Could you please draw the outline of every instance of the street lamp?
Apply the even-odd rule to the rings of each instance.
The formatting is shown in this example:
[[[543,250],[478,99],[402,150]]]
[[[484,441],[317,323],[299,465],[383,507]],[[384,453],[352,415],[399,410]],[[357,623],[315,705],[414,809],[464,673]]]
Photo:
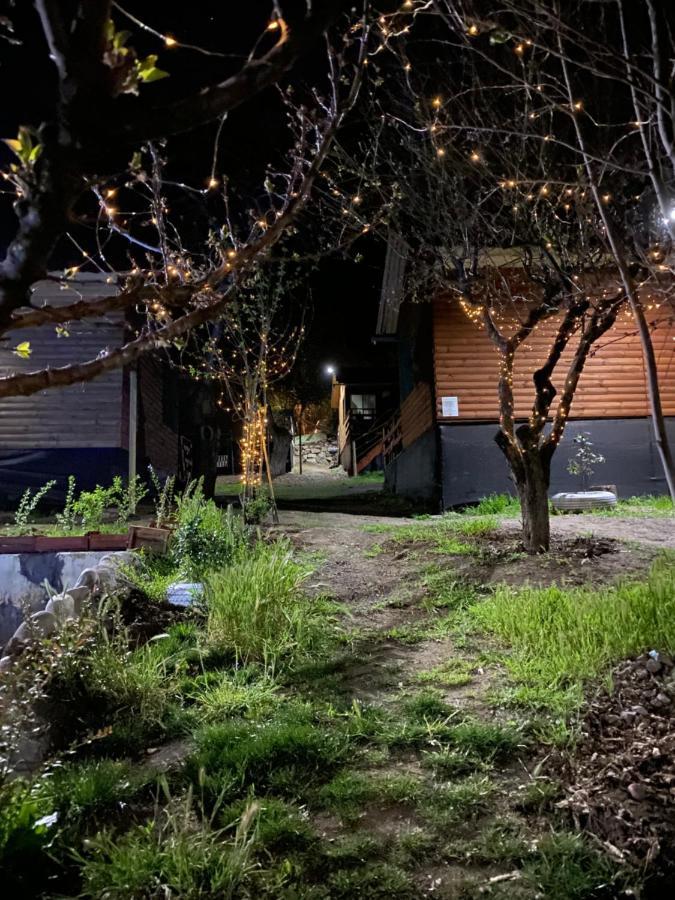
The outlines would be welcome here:
[[[327,365],[325,368],[325,373],[330,376],[334,376],[336,371],[334,366],[332,365]]]

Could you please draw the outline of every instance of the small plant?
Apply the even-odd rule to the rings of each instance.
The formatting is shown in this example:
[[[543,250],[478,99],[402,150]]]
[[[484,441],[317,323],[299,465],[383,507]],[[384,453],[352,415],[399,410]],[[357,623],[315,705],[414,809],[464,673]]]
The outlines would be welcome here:
[[[567,471],[571,474],[579,477],[581,482],[582,490],[587,490],[590,478],[594,473],[596,466],[605,462],[605,457],[593,450],[593,443],[590,439],[590,432],[582,432],[573,438],[573,441],[576,446],[576,450],[573,456],[568,463]]]
[[[33,494],[30,488],[27,488],[22,497],[14,517],[16,525],[21,528],[25,528],[29,523],[31,517],[34,513],[40,501],[56,484],[56,480],[50,480]]]
[[[89,530],[97,529],[102,525],[104,514],[111,501],[110,490],[97,485],[92,491],[82,491],[72,505],[72,511],[82,527]]]
[[[175,487],[176,475],[167,476],[163,484],[152,465],[148,465],[148,471],[155,493],[155,523],[157,528],[161,528],[168,520],[172,518],[175,511]]]
[[[76,525],[75,496],[76,479],[74,475],[68,475],[68,484],[64,506],[62,511],[55,516],[57,525],[64,531],[73,531]]]
[[[242,495],[241,500],[244,518],[246,523],[252,525],[261,523],[273,507],[272,499],[267,491],[259,489],[254,496],[247,499]]]
[[[115,476],[109,491],[109,505],[117,510],[116,522],[121,525],[126,525],[131,517],[135,512],[137,506],[149,491],[138,474],[132,481],[128,482],[126,486],[120,476]]]

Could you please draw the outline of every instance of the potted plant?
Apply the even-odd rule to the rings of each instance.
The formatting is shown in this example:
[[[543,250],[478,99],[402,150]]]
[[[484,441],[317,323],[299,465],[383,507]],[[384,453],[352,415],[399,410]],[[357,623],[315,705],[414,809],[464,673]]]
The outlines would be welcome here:
[[[615,492],[603,489],[589,490],[588,486],[596,466],[605,462],[605,457],[594,450],[589,432],[581,432],[572,439],[576,449],[567,466],[567,471],[580,479],[580,490],[572,492],[563,492],[555,494],[552,498],[553,509],[557,511],[580,512],[591,509],[610,507],[616,505],[617,498]]]

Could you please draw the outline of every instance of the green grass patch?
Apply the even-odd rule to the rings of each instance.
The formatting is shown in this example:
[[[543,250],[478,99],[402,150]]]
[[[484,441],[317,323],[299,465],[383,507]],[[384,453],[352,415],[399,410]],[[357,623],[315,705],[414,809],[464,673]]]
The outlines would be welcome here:
[[[381,806],[404,803],[414,804],[425,793],[425,784],[418,778],[410,774],[382,773],[366,773],[350,771],[340,773],[320,790],[318,797],[320,803],[329,810],[338,813],[344,821],[356,821],[368,805],[376,804]]]
[[[244,814],[235,832],[213,829],[193,813],[189,797],[184,809],[166,811],[158,819],[134,827],[119,838],[110,832],[99,833],[90,840],[86,854],[80,857],[82,865],[81,871],[85,896],[125,900],[131,897],[211,897],[234,898],[252,867],[251,859],[252,843],[249,833],[254,826],[257,808],[254,803]]]
[[[328,727],[316,721],[310,708],[291,704],[284,711],[283,717],[254,724],[235,720],[206,727],[196,734],[197,750],[187,762],[186,772],[194,783],[205,790],[212,800],[221,796],[225,801],[244,796],[251,787],[259,793],[269,793],[291,798],[303,795],[311,785],[327,780],[344,759],[348,749],[348,740],[345,730],[336,723]]]
[[[419,812],[428,823],[441,832],[451,829],[462,823],[475,820],[490,810],[495,791],[495,787],[486,775],[471,775],[465,779],[437,786],[429,795],[425,804],[419,808]]]
[[[423,684],[429,684],[442,685],[448,687],[459,687],[470,683],[473,679],[472,671],[474,667],[469,661],[458,658],[452,658],[428,670],[422,671],[416,674],[415,680]]]
[[[658,559],[653,565],[646,581],[625,583],[609,587],[564,589],[559,587],[514,589],[506,587],[498,587],[492,596],[471,608],[471,615],[476,624],[497,634],[512,648],[505,661],[511,675],[541,701],[555,692],[567,689],[569,699],[581,698],[580,689],[584,682],[605,672],[616,661],[652,648],[672,652],[675,648],[675,557],[669,554]],[[576,684],[578,693],[568,691]]]
[[[403,525],[380,524],[365,526],[364,530],[370,533],[387,535],[390,541],[397,543],[409,543],[429,546],[434,552],[450,555],[465,555],[478,552],[475,546],[459,539],[461,536],[473,537],[486,534],[495,529],[497,524],[496,519],[469,520],[455,514],[448,514],[444,516],[427,519],[418,519],[409,524]]]
[[[55,767],[40,779],[33,791],[41,806],[58,813],[59,828],[66,822],[101,812],[131,800],[141,790],[154,780],[154,776],[144,772],[127,761],[103,759],[72,763]]]

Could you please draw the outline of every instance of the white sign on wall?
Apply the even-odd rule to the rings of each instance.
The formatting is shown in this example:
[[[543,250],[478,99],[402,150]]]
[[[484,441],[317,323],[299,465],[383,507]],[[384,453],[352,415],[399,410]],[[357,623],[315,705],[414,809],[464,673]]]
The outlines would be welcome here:
[[[459,415],[458,404],[458,397],[456,396],[441,397],[442,417],[456,417]]]

